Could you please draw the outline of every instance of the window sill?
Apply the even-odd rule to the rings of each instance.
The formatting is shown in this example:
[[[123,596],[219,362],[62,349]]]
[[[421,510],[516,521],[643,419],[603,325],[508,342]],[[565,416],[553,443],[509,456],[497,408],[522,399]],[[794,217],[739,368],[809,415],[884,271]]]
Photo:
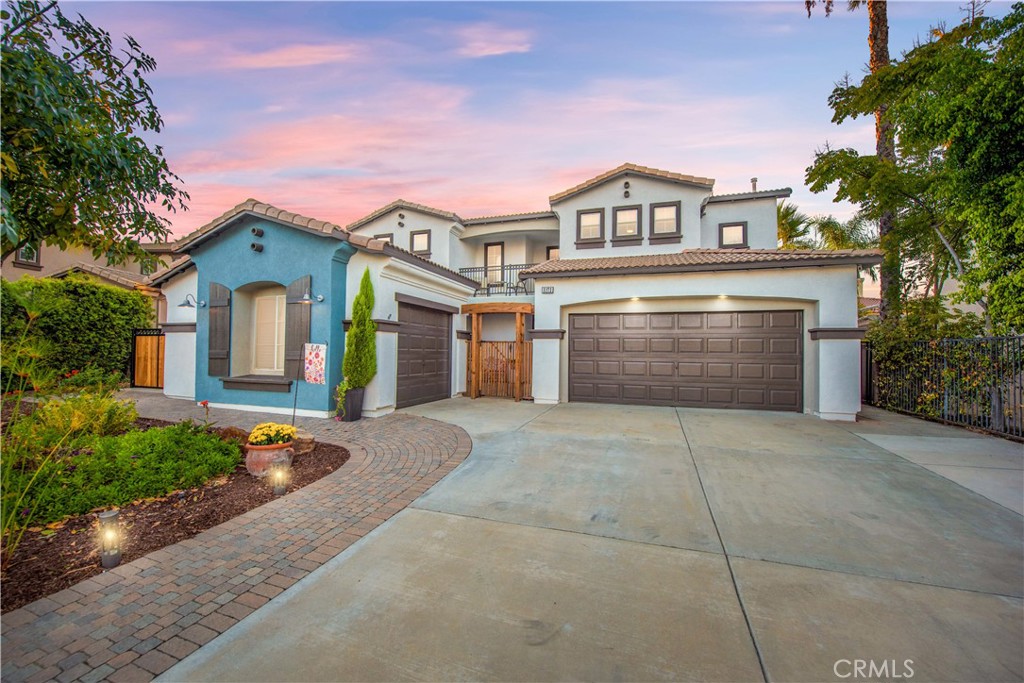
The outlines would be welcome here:
[[[585,241],[579,241],[575,242],[576,249],[584,249],[603,248],[605,245],[605,240],[601,240]]]
[[[675,244],[681,242],[681,234],[677,233],[671,234],[665,233],[658,235],[653,235],[649,237],[649,244],[653,245],[664,244]]]
[[[231,390],[242,390],[284,393],[290,393],[293,380],[278,376],[254,375],[246,375],[234,377],[221,377],[224,389]]]
[[[641,236],[631,236],[629,237],[620,237],[612,238],[612,247],[633,246],[637,246],[642,244],[643,240]]]
[[[42,267],[39,263],[22,261],[15,259],[12,264],[14,267],[22,269],[37,271],[41,271]]]
[[[410,252],[413,254],[421,258],[429,260],[431,256],[431,252],[427,251],[429,252]]]
[[[720,245],[718,249],[749,249],[748,244],[744,243],[745,244],[740,244]]]

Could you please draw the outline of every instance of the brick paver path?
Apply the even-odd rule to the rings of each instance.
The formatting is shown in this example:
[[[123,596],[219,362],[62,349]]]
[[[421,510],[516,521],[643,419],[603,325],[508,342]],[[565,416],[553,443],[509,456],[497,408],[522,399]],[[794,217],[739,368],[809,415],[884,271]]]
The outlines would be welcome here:
[[[319,440],[344,445],[352,455],[341,469],[314,483],[191,538],[94,577],[2,616],[2,678],[5,683],[24,681],[148,681],[240,621],[408,505],[463,461],[471,450],[471,439],[460,427],[411,415],[395,414],[382,418],[344,424],[333,420],[300,418],[296,422]],[[140,415],[167,420],[204,417],[204,411],[188,401],[171,400],[154,393],[133,391],[125,393],[136,400]],[[211,409],[211,422],[248,428],[262,421],[290,421],[290,417]]]

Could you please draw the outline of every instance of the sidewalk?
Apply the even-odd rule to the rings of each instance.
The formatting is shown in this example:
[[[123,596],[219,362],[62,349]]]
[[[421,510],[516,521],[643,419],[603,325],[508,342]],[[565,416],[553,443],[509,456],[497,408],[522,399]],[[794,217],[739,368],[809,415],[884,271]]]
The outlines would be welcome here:
[[[348,424],[304,417],[295,421],[321,441],[344,445],[352,457],[341,469],[310,485],[184,541],[97,576],[2,616],[2,678],[5,683],[45,681],[148,681],[227,630],[401,510],[445,476],[467,457],[472,445],[468,435],[459,427],[412,415],[395,414]],[[124,394],[136,400],[140,416],[169,420],[204,417],[203,409],[187,401],[168,399],[157,393],[134,390]],[[288,417],[211,408],[210,419],[220,425],[247,428],[263,421],[289,421]]]

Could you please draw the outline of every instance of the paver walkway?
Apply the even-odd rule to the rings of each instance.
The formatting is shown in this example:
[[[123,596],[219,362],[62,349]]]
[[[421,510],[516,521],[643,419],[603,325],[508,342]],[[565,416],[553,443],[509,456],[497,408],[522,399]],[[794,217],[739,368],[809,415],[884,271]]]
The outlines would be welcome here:
[[[5,615],[2,619],[2,678],[5,683],[44,681],[148,681],[225,631],[411,503],[463,461],[472,449],[469,436],[460,427],[412,415],[397,414],[351,424],[303,417],[295,421],[321,441],[345,445],[352,457],[336,473],[178,544],[172,545]],[[152,392],[125,392],[136,400],[140,415],[167,420],[204,417],[204,411],[190,402],[166,399]],[[247,428],[266,420],[288,422],[289,417],[211,409],[210,421]]]

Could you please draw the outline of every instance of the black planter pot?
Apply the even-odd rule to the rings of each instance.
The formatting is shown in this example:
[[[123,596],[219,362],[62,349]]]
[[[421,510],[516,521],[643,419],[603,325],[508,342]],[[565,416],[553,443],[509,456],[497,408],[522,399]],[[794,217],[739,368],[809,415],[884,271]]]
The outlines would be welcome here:
[[[365,388],[361,387],[348,389],[345,395],[344,404],[345,413],[343,417],[343,421],[348,422],[352,422],[360,420],[362,415],[362,410]]]

